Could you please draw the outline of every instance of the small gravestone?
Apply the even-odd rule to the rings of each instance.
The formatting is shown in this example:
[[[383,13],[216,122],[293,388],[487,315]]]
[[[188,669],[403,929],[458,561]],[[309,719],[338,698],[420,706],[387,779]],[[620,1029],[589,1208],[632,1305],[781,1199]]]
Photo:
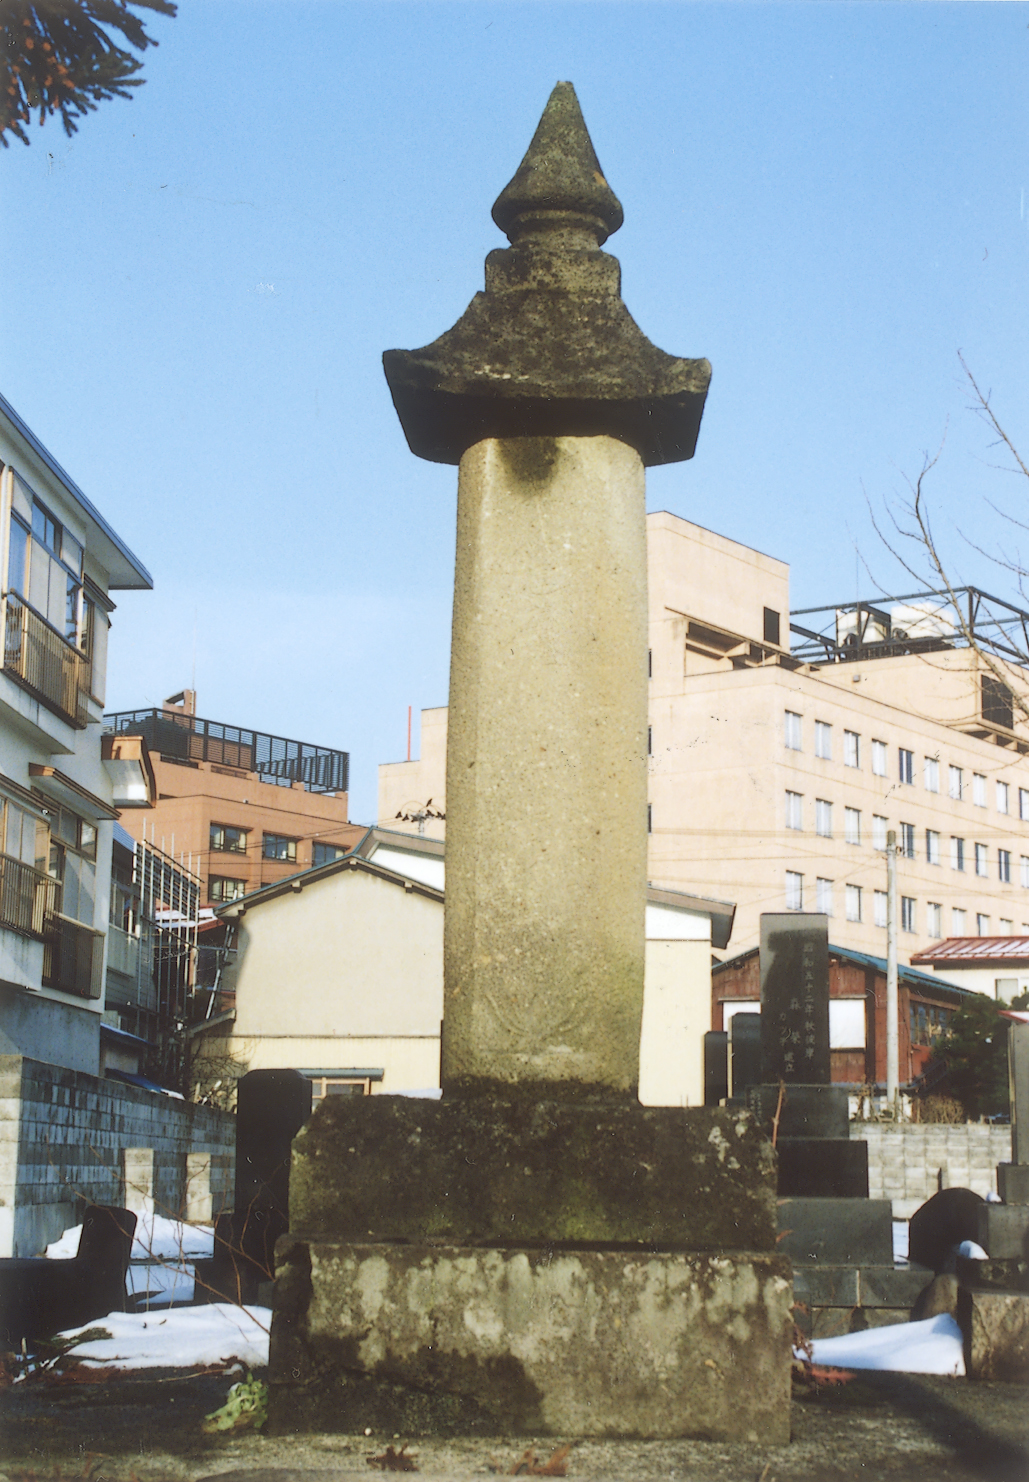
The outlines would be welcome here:
[[[728,1033],[724,1031],[709,1031],[704,1034],[704,1107],[717,1107],[728,1097],[729,1091],[728,1066]]]
[[[754,1013],[739,1012],[732,1016],[729,1029],[731,1094],[734,1099],[744,1097],[750,1087],[760,1084],[762,1080],[762,1030],[761,1015]]]

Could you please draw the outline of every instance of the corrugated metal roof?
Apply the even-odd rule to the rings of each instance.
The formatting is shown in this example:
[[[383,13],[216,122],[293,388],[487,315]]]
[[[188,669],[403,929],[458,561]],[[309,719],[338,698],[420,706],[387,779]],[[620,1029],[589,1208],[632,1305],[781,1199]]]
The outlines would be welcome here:
[[[898,964],[898,981],[925,991],[943,988],[957,994],[981,996],[974,991],[931,972],[924,972],[913,966]],[[827,949],[830,955],[859,966],[870,967],[885,977],[887,972],[887,959],[849,949],[841,948],[830,943]],[[759,948],[755,946],[733,958],[727,959],[713,968],[714,974],[736,966],[750,957],[758,954]]]
[[[951,966],[962,964],[969,965],[1029,961],[1029,936],[1008,936],[999,937],[968,937],[950,938],[913,955],[912,961],[922,963],[945,963]]]

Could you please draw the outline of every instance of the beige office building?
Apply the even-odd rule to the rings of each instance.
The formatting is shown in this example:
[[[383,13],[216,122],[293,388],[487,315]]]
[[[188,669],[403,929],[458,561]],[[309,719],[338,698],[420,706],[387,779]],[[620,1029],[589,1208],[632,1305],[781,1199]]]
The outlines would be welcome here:
[[[896,831],[899,848],[900,949],[903,959],[945,937],[1029,933],[1029,730],[1010,699],[1029,677],[995,658],[991,667],[966,643],[945,601],[925,594],[899,601],[829,606],[816,617],[794,613],[792,648],[788,565],[664,512],[647,516],[650,597],[649,876],[653,885],[737,902],[731,953],[756,944],[762,911],[824,911],[832,917],[830,939],[837,945],[882,956],[886,947],[886,833]],[[384,825],[440,836],[445,812],[446,708],[423,711],[421,760],[380,766],[379,817]],[[1004,638],[980,593],[962,594],[985,641]]]

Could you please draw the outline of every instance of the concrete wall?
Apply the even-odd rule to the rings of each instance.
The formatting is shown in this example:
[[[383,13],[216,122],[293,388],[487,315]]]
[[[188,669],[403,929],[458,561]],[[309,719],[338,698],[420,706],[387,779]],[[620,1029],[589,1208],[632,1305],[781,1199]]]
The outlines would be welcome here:
[[[640,1048],[639,1100],[646,1106],[704,1106],[703,1036],[710,1026],[711,945],[709,933],[707,940],[646,940],[645,989]]]
[[[212,1212],[231,1206],[234,1178],[235,1118],[229,1114],[22,1057],[0,1055],[0,1255],[28,1256],[41,1254],[47,1244],[81,1219],[81,1200],[120,1205],[134,1194],[125,1187],[126,1150],[153,1149],[152,1196],[157,1213],[178,1214],[196,1190],[187,1189],[187,1157],[209,1152]]]
[[[893,1200],[894,1218],[906,1219],[939,1189],[942,1170],[942,1187],[967,1187],[985,1197],[990,1190],[996,1192],[996,1164],[1011,1159],[1011,1127],[980,1124],[941,1124],[901,1125],[852,1122],[851,1137],[864,1139],[868,1144],[870,1198]]]

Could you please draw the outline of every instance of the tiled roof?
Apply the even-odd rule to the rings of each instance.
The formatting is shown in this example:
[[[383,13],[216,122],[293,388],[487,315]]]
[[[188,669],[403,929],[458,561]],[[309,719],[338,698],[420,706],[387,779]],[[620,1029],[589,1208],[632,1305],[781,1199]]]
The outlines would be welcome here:
[[[986,936],[949,938],[912,956],[912,963],[931,964],[964,965],[1007,963],[1022,961],[1029,962],[1029,936]]]

